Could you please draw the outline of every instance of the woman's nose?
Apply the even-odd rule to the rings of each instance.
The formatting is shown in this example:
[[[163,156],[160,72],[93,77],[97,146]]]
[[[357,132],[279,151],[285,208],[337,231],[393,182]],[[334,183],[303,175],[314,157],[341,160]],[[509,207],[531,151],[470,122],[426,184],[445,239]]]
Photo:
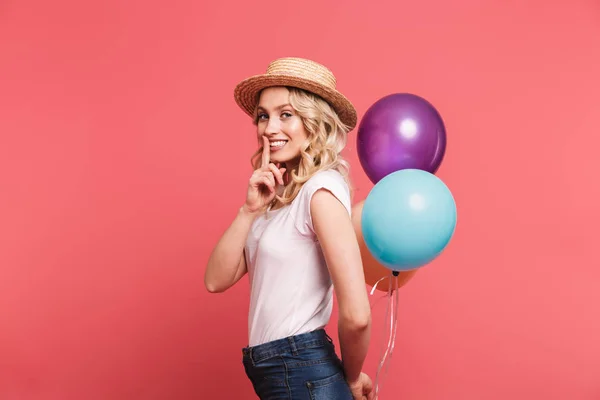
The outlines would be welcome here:
[[[274,118],[270,118],[268,122],[267,126],[265,130],[265,134],[270,135],[278,133],[280,129],[280,124],[278,120]]]

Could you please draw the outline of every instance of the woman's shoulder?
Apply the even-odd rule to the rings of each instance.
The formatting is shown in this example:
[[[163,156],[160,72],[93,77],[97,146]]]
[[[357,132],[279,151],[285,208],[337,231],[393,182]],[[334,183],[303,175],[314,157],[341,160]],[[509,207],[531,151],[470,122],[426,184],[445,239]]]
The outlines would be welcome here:
[[[306,203],[310,203],[312,197],[319,189],[324,189],[332,193],[336,197],[349,209],[351,208],[351,196],[349,184],[344,176],[338,171],[334,169],[326,169],[328,170],[317,171],[312,177],[308,179],[301,191],[300,197],[302,197]]]
[[[315,232],[312,223],[312,215],[311,204],[313,196],[316,192],[322,189],[326,190],[339,200],[347,211],[351,216],[351,198],[349,186],[345,178],[339,171],[332,169],[318,171],[305,182],[305,183],[298,194],[297,198],[292,202],[290,212],[294,219],[296,227],[303,235],[314,236]]]

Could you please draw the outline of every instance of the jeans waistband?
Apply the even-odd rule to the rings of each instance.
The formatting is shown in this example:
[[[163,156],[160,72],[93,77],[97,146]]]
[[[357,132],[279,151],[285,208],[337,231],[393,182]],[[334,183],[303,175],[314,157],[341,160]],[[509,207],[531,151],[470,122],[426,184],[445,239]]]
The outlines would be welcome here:
[[[243,356],[250,358],[255,363],[285,353],[296,355],[298,354],[298,350],[317,347],[334,343],[324,329],[319,329],[314,331],[276,340],[255,346],[242,348]]]

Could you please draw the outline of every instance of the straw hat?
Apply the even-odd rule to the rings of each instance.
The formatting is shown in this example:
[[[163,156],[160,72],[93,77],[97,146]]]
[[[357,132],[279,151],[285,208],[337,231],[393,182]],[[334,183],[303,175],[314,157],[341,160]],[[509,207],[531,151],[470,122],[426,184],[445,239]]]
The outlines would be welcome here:
[[[351,130],[356,126],[357,120],[356,110],[352,104],[346,97],[336,90],[336,78],[330,70],[321,64],[306,59],[291,57],[276,59],[270,63],[265,74],[253,76],[242,81],[235,87],[234,96],[236,103],[252,118],[257,105],[259,92],[265,88],[275,86],[290,86],[306,90],[320,96],[332,106],[340,118]]]

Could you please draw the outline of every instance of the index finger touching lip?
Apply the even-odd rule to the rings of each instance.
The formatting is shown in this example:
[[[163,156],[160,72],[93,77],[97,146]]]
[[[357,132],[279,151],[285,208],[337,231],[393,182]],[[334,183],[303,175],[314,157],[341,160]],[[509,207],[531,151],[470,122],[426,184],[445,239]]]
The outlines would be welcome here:
[[[262,162],[262,166],[264,167],[268,165],[270,161],[270,145],[269,141],[266,136],[263,136],[263,145]]]

